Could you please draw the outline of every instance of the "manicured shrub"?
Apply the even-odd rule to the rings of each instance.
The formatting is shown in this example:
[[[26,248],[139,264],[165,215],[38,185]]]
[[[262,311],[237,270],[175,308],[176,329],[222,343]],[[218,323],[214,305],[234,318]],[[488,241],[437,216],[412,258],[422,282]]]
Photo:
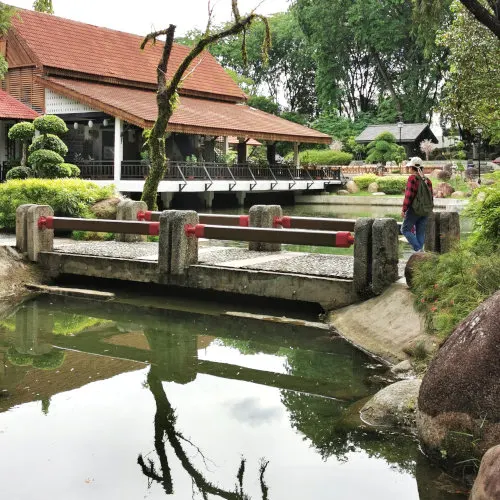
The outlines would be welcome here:
[[[348,165],[354,159],[352,154],[340,151],[326,150],[307,150],[300,153],[300,160],[301,164],[306,165]]]
[[[60,118],[54,115],[45,115],[35,119],[33,123],[35,129],[39,131],[42,134],[54,134],[58,136],[63,135],[69,131],[64,121]]]
[[[15,167],[9,170],[6,176],[6,180],[23,179],[27,179],[34,176],[34,174],[33,170],[27,167],[23,167],[19,166],[20,167]]]
[[[8,136],[10,140],[28,141],[32,139],[35,133],[35,129],[33,123],[27,122],[21,122],[14,125],[9,129]]]
[[[41,149],[34,152],[29,156],[28,160],[28,164],[36,171],[38,171],[38,168],[43,165],[58,165],[65,162],[61,155],[53,151],[45,149]]]
[[[365,174],[354,177],[353,180],[360,190],[366,190],[370,184],[374,182],[378,182],[380,178],[374,174]]]
[[[0,185],[0,228],[13,229],[15,225],[15,213],[18,206],[24,204],[37,204],[50,205],[58,216],[77,217],[91,217],[90,207],[97,202],[114,196],[114,186],[101,187],[91,182],[78,179],[28,179],[26,180],[12,180]]]
[[[49,150],[53,151],[57,153],[63,157],[67,155],[68,151],[68,147],[66,145],[57,135],[51,134],[47,134],[45,135],[41,135],[33,139],[32,143],[28,149],[29,155],[38,150]]]
[[[388,161],[401,161],[407,155],[403,147],[397,145],[395,137],[390,132],[383,132],[376,137],[374,141],[370,142],[367,146],[368,154],[366,161],[368,163],[376,163],[380,162],[384,163]]]
[[[48,179],[67,178],[72,177],[72,170],[70,164],[62,163],[58,164],[54,164],[46,163],[38,166],[36,170],[38,177]]]
[[[404,194],[408,178],[405,176],[388,176],[386,177],[381,177],[377,178],[377,182],[379,187],[379,191],[383,192],[387,194]]]
[[[71,173],[70,177],[74,177],[75,178],[80,177],[81,172],[79,168],[76,165],[68,163],[63,163],[62,166],[70,167],[69,168],[71,172]]]
[[[10,140],[17,140],[22,142],[22,157],[20,162],[22,167],[26,166],[27,150],[27,145],[32,139],[35,133],[35,130],[33,124],[28,122],[22,122],[14,125],[9,129],[8,136]]]

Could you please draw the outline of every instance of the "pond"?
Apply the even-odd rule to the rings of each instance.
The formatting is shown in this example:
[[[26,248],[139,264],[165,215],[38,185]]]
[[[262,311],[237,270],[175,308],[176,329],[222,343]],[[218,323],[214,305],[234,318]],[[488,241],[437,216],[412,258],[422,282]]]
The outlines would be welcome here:
[[[231,306],[202,311],[183,300],[167,300],[168,308],[139,307],[132,296],[123,296],[112,302],[102,303],[66,298],[43,297],[24,304],[0,322],[0,476],[3,497],[19,500],[38,498],[99,499],[253,499],[282,500],[327,499],[459,499],[455,486],[429,465],[412,436],[384,434],[365,427],[357,417],[360,403],[384,385],[386,368],[326,330],[300,322],[263,321],[235,313]]]

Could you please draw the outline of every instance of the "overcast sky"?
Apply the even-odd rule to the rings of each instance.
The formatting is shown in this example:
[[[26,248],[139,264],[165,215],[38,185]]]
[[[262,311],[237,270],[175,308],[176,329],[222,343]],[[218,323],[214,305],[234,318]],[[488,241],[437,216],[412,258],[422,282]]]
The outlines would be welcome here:
[[[172,23],[178,27],[176,34],[180,35],[195,27],[205,28],[207,20],[207,0],[62,0],[53,0],[55,15],[83,22],[141,35],[149,33],[153,27],[157,29],[163,29]],[[211,0],[215,8],[214,14],[216,23],[230,20],[231,8],[231,0]],[[264,0],[258,8],[256,12],[268,14],[286,10],[289,4],[289,0]],[[240,10],[242,14],[247,12],[259,5],[260,0],[239,0]],[[6,3],[22,8],[31,9],[33,4],[33,0],[7,0]]]

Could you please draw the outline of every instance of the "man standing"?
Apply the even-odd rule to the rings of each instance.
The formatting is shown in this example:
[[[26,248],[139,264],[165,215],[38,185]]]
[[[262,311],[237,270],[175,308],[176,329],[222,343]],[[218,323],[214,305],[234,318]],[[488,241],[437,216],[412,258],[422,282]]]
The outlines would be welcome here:
[[[423,175],[421,158],[417,157],[412,157],[407,165],[411,170],[411,174],[408,179],[402,211],[402,215],[404,219],[400,232],[404,235],[414,251],[423,251],[426,226],[428,217],[433,209],[433,203],[432,184],[430,180]]]

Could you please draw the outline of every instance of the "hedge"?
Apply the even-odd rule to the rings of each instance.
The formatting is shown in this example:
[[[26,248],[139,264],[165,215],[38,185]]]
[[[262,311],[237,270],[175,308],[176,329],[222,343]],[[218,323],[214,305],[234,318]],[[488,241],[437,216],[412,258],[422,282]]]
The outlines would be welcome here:
[[[11,169],[10,169],[6,175],[6,180],[23,179],[27,179],[31,177],[34,177],[34,171],[27,167],[23,167],[19,166]]]
[[[350,153],[340,151],[326,150],[307,150],[301,152],[299,155],[301,163],[305,165],[309,164],[318,165],[347,165],[353,160],[353,155]]]
[[[374,182],[378,182],[380,178],[374,174],[365,174],[354,177],[353,180],[360,190],[366,190],[370,184]]]
[[[384,177],[380,177],[377,179],[378,187],[379,191],[388,194],[404,194],[405,190],[407,184],[408,178],[407,176],[386,176]]]
[[[91,217],[90,207],[97,202],[115,196],[114,186],[101,187],[91,182],[78,179],[27,179],[25,180],[13,180],[0,184],[0,228],[9,229],[15,228],[15,213],[18,206],[24,204],[37,204],[50,205],[54,210],[56,216],[79,217]]]
[[[67,178],[72,177],[72,171],[71,167],[67,164],[64,163],[56,164],[47,163],[38,165],[36,172],[38,177],[48,179]]]

